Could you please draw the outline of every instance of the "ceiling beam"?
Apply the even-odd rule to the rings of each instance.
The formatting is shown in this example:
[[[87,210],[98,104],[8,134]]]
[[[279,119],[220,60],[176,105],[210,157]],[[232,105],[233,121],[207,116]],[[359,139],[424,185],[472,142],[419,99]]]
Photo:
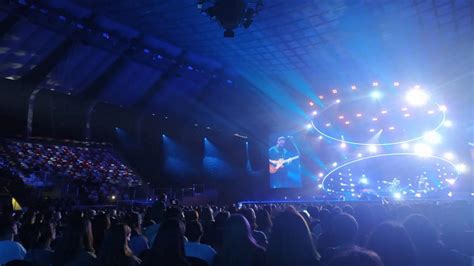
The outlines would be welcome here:
[[[174,61],[168,68],[161,76],[145,93],[133,106],[132,108],[138,111],[138,112],[143,111],[146,107],[150,105],[155,94],[163,88],[169,80],[176,76],[181,67],[185,64],[186,60],[186,53],[183,49],[180,54],[176,57]]]

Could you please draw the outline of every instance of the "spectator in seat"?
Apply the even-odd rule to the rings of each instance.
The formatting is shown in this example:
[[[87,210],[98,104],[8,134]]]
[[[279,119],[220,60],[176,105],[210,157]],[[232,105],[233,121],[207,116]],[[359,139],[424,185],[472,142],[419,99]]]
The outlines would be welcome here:
[[[52,241],[56,238],[56,230],[54,224],[50,223],[43,223],[38,227],[36,235],[36,240],[31,249],[26,254],[25,260],[32,262],[35,266],[48,266],[52,264],[54,252],[51,248]]]
[[[270,237],[273,224],[272,225],[272,221],[270,215],[266,209],[260,209],[256,211],[256,219],[257,229],[262,232],[268,237],[266,238]]]
[[[10,216],[4,215],[0,217],[0,264],[5,264],[11,261],[16,260],[23,260],[26,254],[26,250],[20,243],[13,241],[15,236],[17,233],[17,225]]]
[[[100,213],[95,216],[93,221],[92,221],[93,243],[94,250],[99,250],[106,231],[110,228],[111,224],[111,222],[109,214],[104,213]]]
[[[331,261],[328,265],[331,266],[384,266],[379,256],[375,252],[359,248],[352,248],[340,253],[334,258]]]
[[[201,224],[196,220],[186,223],[186,235],[188,240],[185,244],[185,255],[188,257],[193,257],[201,259],[205,261],[210,265],[212,265],[215,255],[216,257],[216,252],[213,248],[208,245],[199,243],[203,233],[203,229]]]
[[[161,224],[153,245],[150,250],[146,251],[143,256],[144,266],[153,266],[157,265],[162,266],[186,266],[190,265],[185,258],[184,243],[184,225],[181,220],[174,218],[170,219],[167,219]]]
[[[391,222],[386,222],[377,226],[371,234],[368,240],[367,248],[376,252],[381,258],[385,266],[417,266],[415,249],[409,236],[404,227],[398,224]]]
[[[97,261],[97,265],[104,266],[133,266],[141,262],[133,253],[129,247],[127,242],[130,238],[131,230],[129,226],[124,224],[116,224],[111,227],[106,233],[105,237],[103,241]]]
[[[69,218],[69,222],[64,230],[62,237],[58,241],[55,247],[55,253],[53,259],[53,266],[87,266],[96,264],[96,257],[94,252],[91,224],[89,220],[82,217],[76,213]]]
[[[246,218],[251,228],[253,237],[254,237],[257,242],[257,244],[265,248],[268,244],[267,236],[262,231],[256,230],[257,225],[256,222],[256,217],[255,212],[252,208],[249,208],[241,210],[241,214]]]
[[[221,249],[217,255],[214,262],[214,266],[266,266],[265,257],[265,249],[257,244],[254,238],[253,238],[249,223],[243,215],[239,214],[235,214],[230,216],[225,226],[223,234],[223,244]]]
[[[126,220],[127,220],[127,224],[131,229],[131,235],[129,243],[130,248],[132,251],[134,255],[135,253],[138,257],[139,256],[145,251],[149,249],[149,245],[148,240],[145,236],[142,235],[141,224],[142,221],[141,216],[138,212],[131,212],[128,216]]]
[[[304,219],[294,208],[290,207],[275,218],[272,234],[269,243],[267,253],[267,265],[272,266],[309,266],[320,265],[318,255],[314,246],[309,228]]]
[[[417,251],[418,258],[420,265],[426,265],[435,266],[448,265],[467,266],[471,264],[471,258],[456,251],[450,250],[440,241],[438,232],[434,226],[424,215],[414,214],[407,217],[403,224],[411,238]]]

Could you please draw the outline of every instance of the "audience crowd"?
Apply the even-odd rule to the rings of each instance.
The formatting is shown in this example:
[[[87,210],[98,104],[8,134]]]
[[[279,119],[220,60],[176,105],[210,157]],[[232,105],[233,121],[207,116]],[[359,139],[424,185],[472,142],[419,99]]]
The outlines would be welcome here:
[[[3,213],[0,219],[0,265],[77,265],[126,266],[139,265],[178,266],[182,265],[211,266],[307,266],[317,265],[338,266],[457,266],[472,265],[474,250],[474,219],[473,204],[469,202],[438,203],[434,202],[397,204],[353,203],[298,204],[294,205],[280,204],[234,206],[179,206],[175,204],[168,205],[164,199],[146,207],[128,207],[101,209],[47,208],[31,208],[25,211]]]
[[[0,169],[4,165],[10,169],[17,169],[15,174],[21,177],[26,184],[40,187],[45,186],[49,183],[52,184],[59,183],[52,180],[63,179],[65,184],[69,184],[69,191],[74,191],[87,196],[90,201],[95,202],[103,201],[112,195],[120,195],[125,188],[138,186],[142,184],[140,177],[116,155],[112,148],[106,146],[88,145],[78,146],[62,144],[12,141],[7,140],[4,144],[5,148],[0,149]],[[17,168],[5,164],[7,154]]]

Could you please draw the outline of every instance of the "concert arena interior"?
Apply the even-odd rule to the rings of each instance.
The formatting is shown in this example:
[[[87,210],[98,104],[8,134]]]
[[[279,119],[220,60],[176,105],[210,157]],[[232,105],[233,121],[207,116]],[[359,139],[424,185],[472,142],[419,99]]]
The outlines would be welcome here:
[[[0,265],[9,265],[198,266],[474,266],[474,0],[46,0],[0,0]]]

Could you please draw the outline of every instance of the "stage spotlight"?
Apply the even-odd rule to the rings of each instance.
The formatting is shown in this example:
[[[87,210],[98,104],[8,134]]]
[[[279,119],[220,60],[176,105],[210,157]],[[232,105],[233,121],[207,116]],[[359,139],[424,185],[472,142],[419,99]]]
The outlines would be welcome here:
[[[115,195],[111,195],[111,199],[114,200],[116,199],[116,196]]]
[[[312,124],[311,123],[307,123],[309,124],[306,124],[305,128],[306,126],[306,129],[311,129],[312,128]]]
[[[330,127],[331,125],[331,123],[326,123],[325,125],[326,127]]]
[[[443,153],[445,154],[443,155],[445,159],[449,160],[453,160],[455,156],[454,155],[454,154],[450,152],[445,152],[447,153]]]
[[[309,101],[308,103],[310,106],[314,106],[314,102],[313,101]]]
[[[340,145],[341,148],[343,149],[347,147],[347,144],[344,142],[343,141]]]
[[[319,113],[317,111],[313,111],[312,114],[314,116],[315,116]]]
[[[322,138],[324,137],[320,135],[318,138],[320,140],[324,139]]]
[[[412,116],[408,113],[404,114],[404,117],[408,117]]]
[[[409,109],[407,107],[403,107],[402,109],[401,107],[401,111],[407,111]]]
[[[448,197],[452,197],[453,195],[453,193],[452,192],[448,192]]]
[[[362,114],[361,113],[357,113],[356,116],[357,117],[362,117]]]
[[[376,130],[374,129],[369,129],[369,132],[374,132]]]
[[[323,95],[319,95],[318,98],[322,100],[324,99],[324,96]]]
[[[348,125],[350,124],[350,121],[345,121],[345,124]]]
[[[434,131],[429,131],[431,132],[426,132],[423,136],[424,139],[428,142],[432,144],[437,144],[441,142],[442,138],[442,137],[438,132]]]
[[[401,148],[404,150],[408,150],[410,147],[411,146],[407,143],[403,143],[402,145],[401,143]]]
[[[352,90],[356,90],[358,88],[354,85],[352,85],[351,88]]]
[[[320,189],[324,187],[323,186],[322,184],[318,184],[318,188]]]
[[[342,100],[338,99],[337,98],[336,103],[340,103],[341,101]]]
[[[422,157],[424,157],[431,156],[433,152],[431,148],[431,147],[426,144],[422,143],[419,143],[414,146],[414,153],[419,156]]]
[[[374,99],[380,99],[382,97],[382,93],[379,91],[375,91],[371,92],[370,96]]]
[[[372,81],[372,86],[375,87],[377,87],[379,85],[378,81],[374,81],[373,83]]]
[[[393,126],[391,126],[390,125],[389,130],[394,130],[396,128]]]
[[[372,121],[378,121],[378,119],[379,118],[376,117],[372,118]]]
[[[387,114],[388,111],[387,110],[383,110],[382,109],[381,114]]]
[[[338,92],[337,89],[332,89],[332,93],[335,94],[339,93]]]
[[[324,175],[321,171],[318,175],[318,177],[322,178]]]
[[[359,181],[359,183],[366,185],[369,183],[368,179],[364,177],[362,177]]]
[[[440,105],[439,107],[439,111],[446,112],[447,111],[447,107],[444,105]]]
[[[396,81],[393,83],[394,88],[395,87],[399,87],[400,85],[400,83]]]
[[[357,156],[359,158],[361,158],[363,156],[362,153],[358,153]]]
[[[420,198],[421,198],[421,193],[417,193],[416,192],[415,197]]]
[[[468,167],[464,164],[460,163],[459,165],[458,163],[455,167],[458,173],[462,173],[466,172],[467,168]]]
[[[376,153],[377,151],[377,146],[373,145],[371,145],[368,147],[368,151],[371,153]]]
[[[333,167],[337,167],[338,163],[336,162],[335,161],[332,165]]]
[[[434,111],[433,110],[429,110],[428,109],[427,114],[432,115],[430,114],[434,114]]]
[[[425,92],[422,90],[418,88],[414,88],[407,92],[405,98],[407,102],[411,105],[416,106],[422,106],[426,104],[429,98],[429,95]]]
[[[338,117],[340,120],[344,119],[344,115],[343,117],[342,115]]]
[[[451,120],[445,120],[443,124],[444,127],[452,127],[453,124]]]
[[[393,192],[393,196],[396,200],[400,200],[402,198],[402,194],[399,192],[395,192],[394,194]]]
[[[454,185],[456,181],[456,179],[445,179],[446,182],[451,185]]]

